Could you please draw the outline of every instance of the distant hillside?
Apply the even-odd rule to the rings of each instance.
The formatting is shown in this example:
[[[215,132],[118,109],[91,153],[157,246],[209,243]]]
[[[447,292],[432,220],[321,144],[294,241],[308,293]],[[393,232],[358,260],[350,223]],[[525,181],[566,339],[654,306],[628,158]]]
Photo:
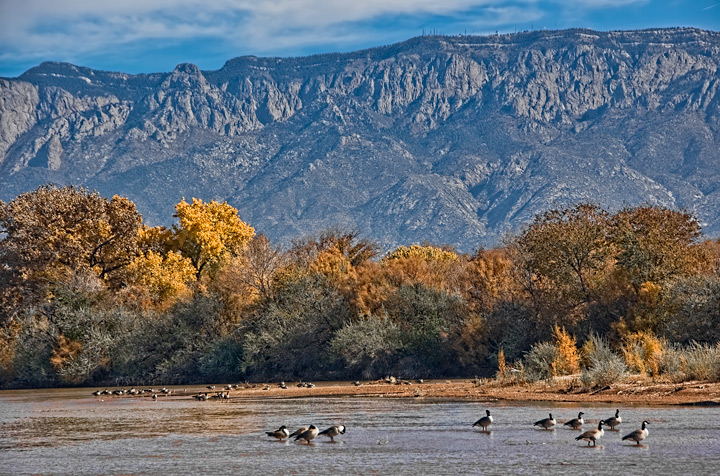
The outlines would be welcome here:
[[[590,200],[610,210],[646,202],[696,212],[709,236],[720,235],[720,33],[691,28],[602,33],[586,30],[547,31],[495,36],[418,37],[395,45],[350,53],[294,58],[235,57],[217,71],[201,71],[192,64],[180,64],[173,72],[137,75],[99,71],[62,63],[43,63],[15,79],[0,79],[0,199],[8,200],[45,182],[82,184],[106,193],[131,197],[149,224],[168,224],[174,206],[182,197],[225,200],[240,210],[241,218],[276,241],[286,241],[333,225],[356,229],[387,247],[424,241],[452,244],[465,251],[493,244],[549,207]]]

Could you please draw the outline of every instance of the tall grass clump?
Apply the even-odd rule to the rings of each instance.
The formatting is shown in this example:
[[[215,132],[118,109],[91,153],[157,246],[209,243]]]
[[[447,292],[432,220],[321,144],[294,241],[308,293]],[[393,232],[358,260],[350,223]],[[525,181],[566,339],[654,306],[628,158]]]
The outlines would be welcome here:
[[[664,349],[660,357],[659,366],[659,373],[671,381],[676,382],[681,382],[686,380],[685,374],[683,368],[684,355],[685,351],[684,347],[678,344],[669,344]]]
[[[627,335],[624,340],[624,344],[622,348],[623,357],[628,368],[632,371],[651,376],[657,376],[660,372],[662,358],[666,345],[663,341],[658,338],[651,332],[645,332],[641,331]]]
[[[621,357],[613,352],[606,340],[594,334],[593,333],[583,347],[583,354],[584,359],[587,363],[587,367],[582,370],[580,379],[582,384],[587,388],[607,385],[618,382],[624,375],[627,369],[626,365]]]
[[[720,381],[720,344],[715,346],[694,342],[686,347],[681,358],[683,372],[686,380]]]
[[[669,345],[664,349],[660,361],[660,373],[671,381],[678,382],[694,380],[720,381],[720,344],[715,346],[694,342],[686,347],[678,344]]]

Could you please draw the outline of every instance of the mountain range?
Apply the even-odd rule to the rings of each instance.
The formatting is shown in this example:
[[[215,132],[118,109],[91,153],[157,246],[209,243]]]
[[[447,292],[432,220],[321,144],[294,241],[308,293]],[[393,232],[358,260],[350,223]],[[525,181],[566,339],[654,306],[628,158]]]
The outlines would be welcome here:
[[[133,199],[148,225],[172,224],[173,206],[183,198],[226,201],[238,209],[242,219],[280,244],[331,227],[357,231],[388,249],[412,243],[448,244],[467,252],[497,244],[545,210],[588,200],[612,212],[627,205],[653,204],[695,212],[707,236],[720,236],[720,33],[689,28],[604,32],[577,29],[484,36],[422,36],[397,44],[355,52],[292,58],[237,57],[215,71],[202,71],[192,64],[179,64],[172,72],[130,75],[53,62],[42,63],[16,78],[0,78],[0,199],[7,201],[46,182],[82,185],[108,196],[119,194]]]

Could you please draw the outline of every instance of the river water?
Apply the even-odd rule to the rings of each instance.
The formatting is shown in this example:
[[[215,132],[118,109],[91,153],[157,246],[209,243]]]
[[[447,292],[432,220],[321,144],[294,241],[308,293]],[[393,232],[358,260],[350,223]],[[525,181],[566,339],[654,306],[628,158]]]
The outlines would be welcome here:
[[[559,427],[552,431],[539,430],[531,424],[552,412],[558,421],[566,421],[584,410],[587,430],[600,419],[612,416],[616,407],[608,405],[437,401],[358,397],[282,399],[237,399],[201,402],[187,397],[162,397],[155,401],[146,397],[93,397],[87,389],[0,391],[0,474],[106,475],[209,474],[389,474],[394,475],[439,474],[587,474],[591,472],[614,474],[632,469],[639,474],[678,475],[720,474],[720,407],[627,406],[619,408],[623,419],[619,432],[606,431],[596,449],[574,439],[580,432]],[[334,444],[320,435],[311,446],[293,441],[276,442],[264,434],[284,424],[292,430],[299,426],[313,424],[322,429],[334,424],[346,424],[346,434],[338,436]],[[650,435],[640,448],[620,439],[623,435],[639,427],[643,419],[649,421]],[[490,408],[495,420],[488,434],[470,426],[486,412]]]

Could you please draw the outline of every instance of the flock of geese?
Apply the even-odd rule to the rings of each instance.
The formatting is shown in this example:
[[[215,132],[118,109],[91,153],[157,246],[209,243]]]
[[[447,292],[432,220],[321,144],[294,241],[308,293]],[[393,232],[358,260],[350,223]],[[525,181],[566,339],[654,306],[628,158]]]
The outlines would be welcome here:
[[[319,435],[328,436],[333,443],[336,436],[344,434],[346,430],[345,425],[334,425],[322,431],[313,425],[301,427],[292,433],[283,425],[276,430],[266,432],[267,436],[274,438],[280,441],[294,437],[296,441],[303,441],[308,444]],[[603,437],[605,432],[603,426],[609,427],[610,431],[619,431],[615,428],[623,422],[617,409],[614,416],[599,421],[597,427],[583,432],[574,439],[579,440],[586,440],[588,446],[596,446],[598,440]],[[150,389],[133,389],[127,390],[122,389],[113,391],[106,390],[93,392],[93,396],[114,395],[121,396],[125,394],[132,395],[152,394],[153,399],[157,399],[157,393],[169,395],[172,391],[166,388],[160,390]],[[638,445],[648,437],[649,432],[647,428],[649,422],[643,421],[640,428],[624,436],[621,441],[629,440],[634,441]],[[208,392],[200,392],[192,397],[198,400],[206,400],[215,398],[227,400],[229,396],[230,390],[239,388],[239,385],[227,385],[224,391],[218,391],[213,395],[208,395]],[[494,422],[490,410],[486,410],[486,415],[477,420],[472,426],[481,427],[483,432],[489,433],[488,427]],[[579,412],[577,417],[562,424],[572,430],[582,431],[582,427],[585,423],[583,412]],[[551,412],[548,418],[544,418],[534,422],[534,425],[546,430],[551,430],[558,424]],[[314,384],[301,382],[298,386],[314,387]],[[282,388],[288,388],[283,381],[278,385]],[[208,390],[214,390],[216,386],[208,386]]]
[[[316,426],[310,425],[307,427],[301,427],[291,434],[286,426],[282,425],[277,430],[266,432],[269,437],[275,438],[279,441],[289,438],[295,437],[295,441],[303,440],[308,444],[319,435],[323,435],[329,437],[331,442],[334,442],[334,437],[345,433],[346,429],[345,425],[334,425],[321,432]]]
[[[308,444],[319,435],[328,436],[333,443],[335,437],[345,433],[346,429],[345,425],[334,425],[321,432],[316,426],[302,427],[291,433],[286,426],[282,425],[277,430],[267,431],[266,435],[280,441],[294,437],[296,441],[303,441]],[[603,426],[608,426],[610,431],[620,431],[615,428],[622,423],[622,419],[617,408],[614,416],[600,420],[597,426],[580,434],[575,440],[587,440],[587,446],[596,446],[598,441],[605,433]],[[647,421],[643,421],[640,428],[622,437],[622,441],[630,440],[635,442],[638,447],[648,436]],[[488,429],[494,420],[490,410],[486,410],[486,415],[477,420],[472,426],[481,427],[483,432],[489,433]],[[570,429],[580,431],[585,423],[584,412],[579,412],[577,417],[562,424]],[[534,425],[546,430],[551,430],[558,424],[551,412],[548,417],[534,422]]]
[[[622,419],[619,414],[619,409],[617,409],[614,416],[609,418],[600,420],[597,427],[586,431],[577,436],[575,440],[586,440],[588,445],[596,446],[597,441],[603,436],[605,432],[603,426],[609,427],[611,431],[619,431],[614,428],[622,423]],[[648,437],[649,432],[647,428],[648,422],[643,420],[640,428],[624,436],[621,441],[629,440],[635,441],[637,446]],[[487,415],[474,422],[473,427],[480,426],[484,432],[489,432],[488,428],[494,421],[489,409],[485,411]],[[534,422],[534,426],[537,426],[546,430],[552,430],[557,423],[551,412],[548,417]],[[563,424],[573,430],[581,431],[584,423],[583,412],[579,412],[578,417],[568,421]]]

